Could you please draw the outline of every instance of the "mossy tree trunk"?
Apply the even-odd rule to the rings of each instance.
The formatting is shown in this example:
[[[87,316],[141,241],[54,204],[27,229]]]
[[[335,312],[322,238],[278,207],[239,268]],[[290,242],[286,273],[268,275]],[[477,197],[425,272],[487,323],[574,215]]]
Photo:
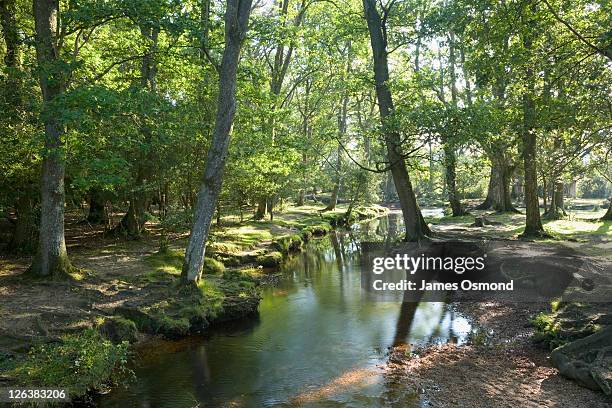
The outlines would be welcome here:
[[[228,0],[225,13],[225,46],[221,64],[219,68],[219,88],[215,126],[211,143],[208,153],[204,174],[198,195],[194,215],[194,219],[182,269],[182,281],[187,284],[197,283],[201,278],[203,269],[206,246],[212,219],[214,215],[222,185],[222,181],[236,107],[236,81],[240,50],[248,29],[248,23],[251,10],[251,0]]]

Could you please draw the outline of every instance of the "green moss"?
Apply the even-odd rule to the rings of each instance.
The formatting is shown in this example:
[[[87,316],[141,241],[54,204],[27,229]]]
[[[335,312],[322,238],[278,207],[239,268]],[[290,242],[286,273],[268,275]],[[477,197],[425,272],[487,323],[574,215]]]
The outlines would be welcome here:
[[[235,253],[241,250],[249,249],[264,241],[272,239],[272,234],[269,227],[266,223],[259,223],[252,221],[239,226],[226,228],[218,231],[215,231],[211,239],[214,243],[215,247],[220,248],[231,249],[231,251],[221,251],[227,253]]]
[[[258,265],[265,267],[275,267],[279,266],[282,262],[283,258],[283,254],[279,252],[275,251],[262,255],[258,256],[256,261]]]
[[[540,313],[531,321],[536,330],[535,339],[547,345],[552,349],[572,341],[588,336],[602,329],[598,321],[605,309],[599,304],[585,304],[578,302],[565,302],[557,300],[551,303],[552,308],[552,312]]]
[[[158,252],[149,256],[145,261],[155,270],[141,276],[141,279],[147,282],[166,280],[174,276],[175,277],[180,276],[184,258],[184,251],[178,250],[167,250],[162,252]],[[225,266],[221,261],[213,259],[214,258],[205,257],[204,264],[204,268],[203,272],[206,274],[220,274],[225,270]]]
[[[301,236],[297,234],[288,235],[282,236],[278,238],[273,241],[271,247],[280,252],[284,254],[291,252],[299,251],[302,247],[303,241]]]
[[[241,246],[233,242],[222,242],[216,241],[208,244],[207,248],[207,252],[213,253],[228,254],[236,254],[242,250]]]
[[[20,386],[44,387],[55,387],[59,384],[67,388],[70,396],[75,397],[83,396],[90,390],[98,388],[109,383],[114,383],[125,379],[130,372],[126,367],[128,352],[128,343],[124,342],[117,345],[103,338],[99,332],[93,329],[88,329],[78,334],[64,336],[59,343],[42,344],[33,347],[25,358],[14,362],[8,374],[14,377]]]
[[[191,325],[188,317],[182,316],[173,316],[161,315],[157,321],[158,325],[157,332],[162,334],[169,338],[179,338],[185,336],[189,334]]]
[[[339,227],[345,225],[346,221],[345,216],[344,218],[344,213],[334,212],[330,212],[328,213],[324,213],[322,216],[323,219],[333,227]]]
[[[222,262],[215,259],[206,257],[204,260],[204,264],[203,271],[204,274],[220,274],[224,272],[225,271],[225,267],[223,263]]]
[[[136,341],[138,329],[134,322],[121,316],[113,316],[111,317],[101,318],[96,325],[99,332],[106,338],[117,344],[126,341],[131,343]]]
[[[146,262],[157,272],[173,275],[177,276],[181,274],[182,266],[184,258],[184,251],[168,249],[151,255],[146,258]]]
[[[305,227],[302,230],[302,234],[307,233],[308,233],[312,236],[323,236],[327,234],[328,234],[331,229],[331,228],[330,224],[326,223],[321,223],[319,224],[313,225]]]

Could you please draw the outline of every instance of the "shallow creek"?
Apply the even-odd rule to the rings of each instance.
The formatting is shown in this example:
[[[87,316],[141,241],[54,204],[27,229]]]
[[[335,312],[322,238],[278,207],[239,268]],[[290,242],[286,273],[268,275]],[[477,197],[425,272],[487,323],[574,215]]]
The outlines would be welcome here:
[[[407,314],[400,302],[379,301],[368,299],[361,290],[361,273],[359,261],[362,242],[386,240],[402,233],[401,216],[391,215],[357,226],[350,231],[334,233],[310,243],[303,252],[292,257],[283,268],[280,283],[265,289],[257,318],[230,324],[212,331],[205,336],[189,338],[179,342],[161,342],[140,359],[135,367],[136,379],[128,388],[119,388],[96,400],[101,407],[245,407],[336,406],[365,407],[385,405],[382,398],[391,386],[384,378],[384,368],[390,346],[403,342],[421,346],[433,343],[464,342],[472,329],[469,320],[444,303],[423,302]],[[419,407],[423,402],[417,397],[400,405]]]

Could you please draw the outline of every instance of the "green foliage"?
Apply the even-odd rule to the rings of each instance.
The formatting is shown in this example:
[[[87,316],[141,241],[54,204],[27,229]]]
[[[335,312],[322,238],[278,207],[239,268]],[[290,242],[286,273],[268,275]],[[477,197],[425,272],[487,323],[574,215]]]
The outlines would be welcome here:
[[[137,334],[138,330],[134,322],[121,316],[112,316],[110,317],[101,318],[96,323],[98,331],[106,338],[117,344],[121,343],[124,341],[131,343],[135,342],[137,338]]]
[[[82,396],[89,391],[111,383],[115,383],[124,380],[130,372],[126,367],[128,355],[128,342],[116,345],[105,339],[95,330],[89,329],[75,335],[67,335],[63,337],[60,343],[52,343],[35,346],[22,361],[18,361],[15,367],[10,372],[17,378],[17,382],[22,386],[45,387],[61,385],[68,388],[70,396],[75,397]]]

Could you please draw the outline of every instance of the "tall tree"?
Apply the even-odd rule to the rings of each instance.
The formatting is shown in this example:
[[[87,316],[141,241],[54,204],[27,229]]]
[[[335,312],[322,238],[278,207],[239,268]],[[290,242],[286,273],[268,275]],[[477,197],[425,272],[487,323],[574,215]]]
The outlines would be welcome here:
[[[417,202],[401,148],[401,139],[400,135],[390,122],[394,113],[394,105],[389,84],[389,76],[386,29],[384,25],[387,19],[389,8],[383,9],[384,21],[377,9],[375,0],[363,0],[363,6],[370,36],[370,41],[373,55],[374,71],[377,97],[387,153],[387,158],[402,210],[406,231],[406,241],[420,241],[432,233],[423,218]]]
[[[37,276],[54,276],[69,272],[72,268],[65,245],[64,221],[65,192],[64,187],[65,165],[65,145],[62,139],[65,131],[64,126],[57,111],[58,100],[65,91],[67,72],[59,54],[58,33],[59,2],[55,0],[34,0],[33,9],[35,24],[35,38],[40,87],[43,100],[41,119],[44,125],[44,148],[42,164],[41,193],[41,213],[38,251],[31,266],[31,271]]]
[[[536,157],[537,145],[535,87],[534,48],[534,38],[536,34],[536,17],[537,7],[536,2],[523,7],[521,16],[523,23],[521,39],[525,54],[524,78],[524,89],[522,95],[522,112],[523,120],[521,133],[522,143],[522,150],[525,180],[525,192],[526,222],[524,236],[540,236],[545,235],[540,214],[537,181],[537,166]]]
[[[183,264],[182,279],[184,283],[196,283],[200,280],[203,268],[207,239],[221,189],[223,176],[236,107],[236,79],[241,47],[246,36],[251,8],[251,0],[228,0],[225,15],[225,46],[219,72],[219,90],[215,123],[212,141],[208,153],[206,165],[195,208],[193,225]]]
[[[305,0],[301,0],[297,13],[291,22],[289,16],[290,7],[290,0],[279,0],[277,5],[278,11],[279,27],[282,29],[280,41],[274,48],[274,60],[270,65],[270,94],[272,98],[272,103],[270,107],[270,117],[267,125],[270,139],[269,144],[274,145],[276,139],[277,125],[275,115],[283,103],[281,96],[283,85],[287,76],[292,59],[297,45],[294,31],[302,25],[306,11],[309,5]],[[273,197],[265,194],[258,199],[256,213],[255,211],[254,219],[263,219],[267,210],[272,218],[273,204]],[[288,32],[292,37],[286,38]]]

